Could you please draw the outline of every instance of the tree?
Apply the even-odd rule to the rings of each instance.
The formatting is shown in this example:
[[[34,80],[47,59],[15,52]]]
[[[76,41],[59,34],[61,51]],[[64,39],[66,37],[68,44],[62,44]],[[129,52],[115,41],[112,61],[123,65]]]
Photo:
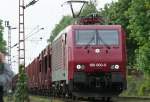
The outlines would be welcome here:
[[[25,69],[23,65],[20,65],[19,68],[19,73],[17,85],[17,88],[15,92],[15,98],[14,102],[30,102],[28,93],[27,80],[27,76],[25,72]]]
[[[65,16],[60,20],[59,25],[58,23],[52,31],[49,41],[52,42],[54,39],[59,33],[61,31],[67,26],[71,24],[72,24],[73,20],[74,19],[70,16]]]
[[[88,16],[89,14],[94,13],[98,13],[98,10],[97,10],[95,5],[93,1],[92,3],[90,0],[89,4],[86,4],[83,9],[80,15],[82,17]]]
[[[4,27],[2,25],[2,20],[0,20],[0,51],[5,53],[6,51],[6,46],[5,48],[6,44],[6,43],[3,38],[3,33]]]
[[[137,43],[138,44],[138,48],[136,50],[136,64],[135,62],[136,67],[142,70],[147,74],[150,75],[150,26],[149,28],[150,22],[150,1],[148,0],[132,0],[131,5],[128,10],[128,13],[127,13],[130,19],[129,18],[129,22],[128,29],[132,32],[130,33],[131,35]]]

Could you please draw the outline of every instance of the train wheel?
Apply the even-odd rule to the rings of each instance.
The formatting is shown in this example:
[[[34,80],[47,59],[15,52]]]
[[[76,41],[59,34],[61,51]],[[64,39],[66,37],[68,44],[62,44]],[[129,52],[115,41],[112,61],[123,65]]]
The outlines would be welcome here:
[[[102,101],[105,102],[110,102],[111,101],[111,97],[102,97]]]
[[[102,101],[105,102],[105,99],[107,98],[103,97],[102,96]]]
[[[73,101],[77,100],[77,97],[73,95],[72,94],[72,99]]]
[[[110,102],[111,101],[111,97],[107,97],[106,102]]]
[[[95,101],[95,98],[93,97],[88,97],[88,100],[93,101]]]

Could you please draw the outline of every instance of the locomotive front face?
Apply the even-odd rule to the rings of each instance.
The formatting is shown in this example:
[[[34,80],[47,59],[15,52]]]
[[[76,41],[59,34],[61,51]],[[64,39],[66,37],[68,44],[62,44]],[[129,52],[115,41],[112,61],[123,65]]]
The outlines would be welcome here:
[[[98,91],[98,92],[102,89],[106,91],[107,90],[119,90],[120,93],[126,86],[126,71],[125,67],[126,63],[125,44],[125,37],[123,32],[122,31],[120,26],[95,26],[90,28],[89,26],[87,27],[79,27],[74,29],[72,37],[73,37],[72,59],[72,60],[70,65],[73,67],[71,75],[69,73],[69,78],[71,79],[73,84],[74,90],[78,91],[81,90],[86,91],[84,90]]]

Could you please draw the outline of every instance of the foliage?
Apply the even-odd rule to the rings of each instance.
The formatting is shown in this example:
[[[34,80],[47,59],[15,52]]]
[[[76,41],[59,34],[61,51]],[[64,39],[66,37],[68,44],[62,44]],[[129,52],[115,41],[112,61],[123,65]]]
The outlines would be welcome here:
[[[15,101],[13,102],[29,102],[29,97],[28,93],[27,89],[28,91],[27,82],[27,77],[24,70],[24,66],[22,65],[20,65],[19,67],[20,71],[19,69],[20,73],[19,71],[19,76],[17,84],[17,88],[15,94]]]
[[[150,96],[150,79],[148,79],[144,81],[139,89],[138,94],[138,95],[142,96],[146,96],[146,95]]]
[[[3,31],[4,29],[2,25],[2,20],[0,20],[0,51],[5,53],[6,51],[6,46],[5,48],[6,44],[6,43],[3,38]]]
[[[52,33],[49,40],[51,43],[57,35],[58,33],[59,35],[59,32],[65,28],[67,26],[73,22],[73,18],[70,16],[65,16],[60,20],[59,25],[58,23],[52,31]]]
[[[138,92],[138,88],[140,84],[140,83],[139,79],[137,82],[135,78],[136,77],[130,77],[132,76],[128,77],[128,91],[127,92],[129,96],[135,96],[133,95],[137,96],[136,92],[137,94]]]
[[[132,75],[133,76],[128,76],[127,80],[128,78],[128,84],[127,82],[128,86],[127,90],[122,93],[121,96],[150,96],[150,79],[148,78],[134,76]]]
[[[136,64],[139,69],[144,71],[146,75],[147,74],[150,75],[150,42],[145,43],[143,46],[138,47],[140,48],[138,49],[137,50],[137,57],[136,55],[137,58],[136,59],[137,63]]]
[[[97,11],[95,4],[93,2],[89,2],[91,3],[85,5],[80,15],[82,17],[88,16],[89,14],[94,13],[98,13],[98,9]]]
[[[127,13],[130,19],[129,18],[129,22],[128,29],[130,30],[130,34],[134,39],[137,43],[138,45],[138,49],[137,47],[135,54],[136,52],[136,58],[135,56],[136,61],[135,63],[136,67],[142,69],[145,73],[146,74],[150,75],[150,51],[149,53],[150,49],[150,26],[149,28],[150,22],[150,7],[146,5],[149,5],[150,3],[150,1],[148,0],[132,0],[131,5],[129,8]]]

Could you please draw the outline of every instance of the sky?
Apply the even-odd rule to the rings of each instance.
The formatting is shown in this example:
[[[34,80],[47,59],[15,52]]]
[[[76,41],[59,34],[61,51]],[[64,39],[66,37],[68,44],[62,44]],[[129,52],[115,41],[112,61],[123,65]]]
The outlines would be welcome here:
[[[27,37],[32,34],[34,34],[32,36],[27,39],[26,40],[26,65],[28,65],[32,60],[38,56],[41,51],[48,45],[47,40],[49,37],[52,30],[55,26],[55,25],[59,23],[60,19],[65,15],[71,14],[71,11],[68,5],[63,5],[63,7],[61,6],[66,0],[39,0],[36,4],[25,9],[25,36]],[[13,27],[17,27],[18,28],[19,22],[18,17],[19,19],[19,0],[0,0],[0,19],[2,19],[4,21],[9,21],[11,26]],[[12,69],[16,74],[18,71],[17,62],[18,56],[18,52],[16,47],[15,47],[11,49],[12,59]],[[15,29],[11,31],[12,41],[12,46],[18,42],[18,30],[19,29]],[[104,4],[109,3],[117,0],[97,0],[98,2],[98,7],[96,8],[103,8],[104,6]],[[4,34],[4,38],[7,42],[7,28],[5,28]],[[27,4],[32,0],[24,0],[25,2],[25,4]],[[39,30],[40,28],[44,28],[43,30]],[[80,8],[76,6],[75,9],[76,9]],[[42,40],[39,39],[42,37]]]

